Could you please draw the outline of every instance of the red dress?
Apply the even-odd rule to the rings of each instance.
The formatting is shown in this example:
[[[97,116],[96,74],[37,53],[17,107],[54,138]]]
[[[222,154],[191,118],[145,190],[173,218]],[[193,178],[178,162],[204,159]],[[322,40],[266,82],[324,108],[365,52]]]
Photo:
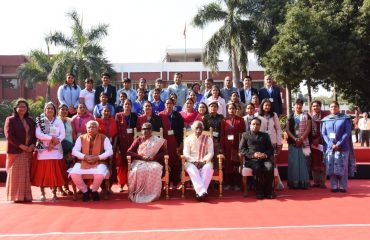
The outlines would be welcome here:
[[[234,184],[240,184],[235,182],[236,180],[229,179],[234,175],[238,175],[237,170],[240,164],[238,156],[239,142],[241,134],[245,131],[245,124],[244,119],[238,116],[232,117],[227,117],[222,120],[221,125],[221,136],[220,140],[222,149],[225,157],[224,163],[225,179],[225,183],[233,185]]]
[[[107,120],[105,120],[101,118],[97,118],[96,120],[99,124],[99,133],[106,135],[111,141],[117,134],[117,128],[115,119],[111,118],[110,118]]]
[[[131,145],[133,141],[133,129],[137,127],[137,113],[132,113],[128,116],[124,116],[124,112],[116,113],[116,123],[118,131],[118,135],[119,147],[120,155],[116,158],[117,162],[117,178],[119,185],[124,186],[127,182],[127,151]]]
[[[197,120],[202,121],[202,116],[197,112],[193,110],[191,113],[185,112],[186,111],[181,111],[180,113],[182,117],[184,122],[184,126],[186,129],[190,129],[193,122]]]

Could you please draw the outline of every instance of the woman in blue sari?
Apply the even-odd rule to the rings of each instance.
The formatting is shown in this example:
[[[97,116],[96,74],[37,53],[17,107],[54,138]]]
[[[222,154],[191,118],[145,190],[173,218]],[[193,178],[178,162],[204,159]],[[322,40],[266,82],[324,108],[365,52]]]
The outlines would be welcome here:
[[[323,119],[321,131],[325,144],[324,148],[325,153],[324,157],[325,159],[327,175],[330,177],[331,191],[333,192],[346,192],[348,187],[348,176],[353,176],[356,171],[356,165],[353,148],[351,128],[351,121],[350,117],[339,112],[339,103],[333,100],[329,107],[331,114]]]

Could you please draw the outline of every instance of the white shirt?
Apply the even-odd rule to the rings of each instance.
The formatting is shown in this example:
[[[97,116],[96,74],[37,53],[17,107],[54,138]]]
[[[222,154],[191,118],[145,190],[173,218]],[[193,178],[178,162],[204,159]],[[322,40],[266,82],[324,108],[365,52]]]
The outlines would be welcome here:
[[[50,127],[54,127],[55,131],[53,135],[49,134],[44,134],[41,130],[39,126],[37,126],[36,131],[36,137],[40,140],[41,140],[46,149],[42,150],[43,151],[38,151],[37,158],[39,160],[61,159],[63,159],[63,153],[61,143],[62,141],[65,137],[65,128],[63,122],[58,118],[54,118],[56,119],[52,122]],[[51,151],[47,150],[47,145],[48,147],[53,136],[57,137],[59,139],[60,143],[54,147]]]
[[[360,118],[362,119],[359,119],[358,125],[360,130],[370,130],[370,120],[369,118],[365,120],[365,118]]]
[[[106,137],[104,141],[104,151],[103,153],[99,155],[99,160],[103,160],[113,155],[112,145],[111,144],[110,140]],[[80,151],[82,150],[81,141],[81,137],[82,136],[78,137],[76,141],[72,151],[72,155],[76,157],[81,160],[84,159],[85,154],[84,154]]]
[[[86,88],[82,90],[81,91],[79,97],[80,98],[84,98],[84,102],[88,110],[88,111],[92,113],[95,105],[95,98],[94,100],[95,93],[95,89],[92,89],[91,93],[90,90],[89,92]]]
[[[218,103],[218,109],[217,113],[223,115],[225,118],[227,114],[226,113],[226,105],[225,101],[222,97],[218,97],[218,99],[216,100],[213,99],[212,96],[208,98],[207,97],[206,103],[208,107],[210,103],[214,101],[217,101]]]
[[[207,162],[207,163],[212,161],[214,153],[214,148],[213,141],[212,137],[208,137],[207,139],[204,156],[202,159],[199,159],[199,154],[202,136],[197,137],[194,133],[185,138],[183,153],[185,157],[188,162]]]
[[[280,124],[279,119],[276,113],[274,113],[274,117],[266,116],[260,116],[262,121],[260,129],[261,132],[265,132],[269,134],[271,141],[271,142],[274,146],[274,144],[282,145],[282,132]]]

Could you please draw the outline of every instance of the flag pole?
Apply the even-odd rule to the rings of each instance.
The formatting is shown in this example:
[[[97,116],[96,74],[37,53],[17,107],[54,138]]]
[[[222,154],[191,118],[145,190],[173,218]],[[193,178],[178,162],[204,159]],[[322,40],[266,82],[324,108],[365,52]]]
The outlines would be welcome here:
[[[184,59],[185,57],[184,61],[187,62],[187,52],[186,47],[187,49],[186,44],[186,23],[185,21],[184,33],[183,31],[184,37],[184,42],[185,46],[184,51]]]

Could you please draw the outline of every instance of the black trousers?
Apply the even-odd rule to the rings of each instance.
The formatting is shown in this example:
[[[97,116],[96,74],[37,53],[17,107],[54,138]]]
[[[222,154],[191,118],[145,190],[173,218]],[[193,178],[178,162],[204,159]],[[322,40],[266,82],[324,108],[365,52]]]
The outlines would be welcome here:
[[[273,190],[274,170],[274,165],[272,160],[270,159],[261,159],[257,160],[252,160],[246,161],[245,166],[245,167],[250,168],[253,170],[253,175],[255,176],[256,180],[256,194],[262,196],[268,196],[272,194],[273,194]]]

